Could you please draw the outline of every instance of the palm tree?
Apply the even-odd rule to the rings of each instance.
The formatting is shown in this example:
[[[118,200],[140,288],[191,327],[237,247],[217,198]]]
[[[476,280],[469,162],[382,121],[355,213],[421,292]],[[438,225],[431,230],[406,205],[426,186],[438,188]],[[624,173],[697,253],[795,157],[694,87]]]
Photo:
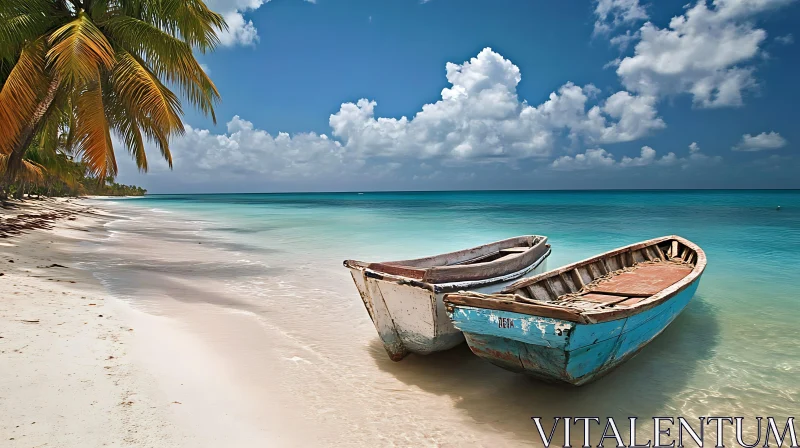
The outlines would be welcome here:
[[[200,0],[1,0],[0,5],[0,154],[6,162],[4,169],[7,184],[23,169],[25,152],[35,140],[40,151],[50,152],[57,147],[83,160],[97,178],[116,175],[117,167],[111,134],[117,134],[142,172],[147,170],[145,141],[153,142],[172,168],[169,139],[184,132],[181,101],[171,89],[176,89],[190,103],[216,122],[213,106],[220,100],[218,91],[194,57],[193,50],[204,52],[214,48],[218,42],[216,30],[227,28],[222,16],[212,11]]]

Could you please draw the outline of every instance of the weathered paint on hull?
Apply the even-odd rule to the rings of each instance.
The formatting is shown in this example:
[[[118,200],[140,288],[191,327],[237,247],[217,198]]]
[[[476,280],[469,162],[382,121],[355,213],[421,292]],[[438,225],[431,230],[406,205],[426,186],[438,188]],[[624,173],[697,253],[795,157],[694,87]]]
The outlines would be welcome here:
[[[366,308],[391,359],[395,361],[402,360],[409,352],[424,355],[453,348],[464,341],[464,336],[461,331],[455,328],[445,309],[443,297],[447,292],[435,285],[430,289],[410,282],[399,282],[395,280],[370,276],[368,270],[350,268],[351,274]],[[465,289],[485,293],[495,293],[524,275],[538,274],[546,271],[546,258],[549,254],[549,250],[531,269],[522,271],[517,275],[509,276],[498,282]]]
[[[593,324],[584,324],[499,310],[492,310],[456,305],[450,315],[455,327],[463,332],[472,351],[479,356],[499,366],[512,371],[525,373],[544,380],[581,385],[598,378],[634,355],[659,334],[675,319],[691,300],[699,284],[700,276],[693,283],[659,306],[622,319]]]

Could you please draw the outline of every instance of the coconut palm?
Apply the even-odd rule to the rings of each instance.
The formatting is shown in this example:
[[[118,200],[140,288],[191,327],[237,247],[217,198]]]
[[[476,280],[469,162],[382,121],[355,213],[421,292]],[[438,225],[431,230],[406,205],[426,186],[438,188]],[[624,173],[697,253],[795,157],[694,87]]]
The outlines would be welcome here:
[[[0,154],[4,155],[6,181],[12,180],[23,168],[24,154],[34,141],[42,152],[49,153],[55,148],[81,159],[98,179],[116,175],[117,167],[111,133],[117,135],[141,170],[147,171],[146,141],[154,142],[171,168],[170,137],[183,133],[181,101],[175,91],[216,122],[213,106],[220,100],[218,91],[194,57],[193,50],[204,52],[214,48],[218,41],[215,30],[227,27],[222,16],[208,9],[202,0],[1,0],[0,5]]]

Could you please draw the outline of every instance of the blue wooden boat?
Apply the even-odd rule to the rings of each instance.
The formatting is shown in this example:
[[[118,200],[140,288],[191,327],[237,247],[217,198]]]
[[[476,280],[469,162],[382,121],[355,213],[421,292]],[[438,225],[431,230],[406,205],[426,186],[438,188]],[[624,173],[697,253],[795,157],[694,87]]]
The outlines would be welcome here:
[[[526,373],[545,380],[581,385],[598,378],[634,355],[659,334],[680,314],[695,293],[706,264],[706,255],[696,244],[678,236],[665,236],[624,247],[548,272],[515,282],[497,293],[458,292],[444,295],[445,308],[455,327],[463,332],[472,351],[479,356],[508,370]]]

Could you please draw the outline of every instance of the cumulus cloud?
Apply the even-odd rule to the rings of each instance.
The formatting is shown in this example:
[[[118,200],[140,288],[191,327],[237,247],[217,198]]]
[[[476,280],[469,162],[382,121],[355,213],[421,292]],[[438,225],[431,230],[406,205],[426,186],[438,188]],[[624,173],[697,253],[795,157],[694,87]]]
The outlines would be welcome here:
[[[699,146],[693,142],[689,147],[689,153],[686,157],[680,158],[672,151],[659,158],[656,151],[648,146],[643,146],[638,157],[623,156],[618,162],[611,153],[602,148],[588,149],[584,153],[573,156],[562,156],[554,160],[550,166],[553,170],[568,171],[595,169],[617,169],[652,166],[661,166],[666,167],[679,166],[685,169],[694,166],[715,164],[723,160],[718,156],[712,157],[701,152]]]
[[[581,170],[595,168],[606,168],[615,166],[616,162],[611,154],[604,149],[600,148],[586,150],[584,154],[578,154],[574,156],[563,156],[556,159],[552,162],[551,167],[556,170],[570,171],[573,170]]]
[[[254,45],[260,40],[256,29],[252,21],[245,18],[244,14],[259,8],[270,0],[207,0],[206,3],[210,9],[222,15],[228,25],[228,29],[218,31],[218,35],[220,39],[220,44],[224,46],[234,46],[238,45],[249,46]]]
[[[351,171],[358,168],[360,161],[346,159],[340,143],[332,140],[325,134],[301,133],[290,136],[286,133],[271,134],[257,128],[250,122],[235,116],[227,124],[227,132],[219,134],[187,125],[185,134],[173,140],[171,146],[175,170],[184,173],[183,177],[186,181],[200,183],[211,181],[221,182],[229,179],[242,178],[258,179],[264,174],[277,181],[311,178],[319,175]],[[160,166],[156,164],[153,171],[157,174]]]
[[[735,151],[759,151],[783,148],[788,142],[778,133],[773,131],[768,133],[764,132],[755,136],[748,134],[744,134],[739,144],[731,148]]]
[[[790,45],[794,43],[794,38],[792,34],[791,33],[783,36],[779,36],[775,38],[775,42],[785,45]]]
[[[186,134],[173,139],[172,148],[176,169],[193,173],[188,177],[199,182],[225,178],[291,180],[380,173],[384,175],[397,171],[404,165],[415,172],[422,162],[428,171],[435,172],[439,168],[481,163],[485,164],[504,163],[513,167],[519,160],[537,158],[545,160],[561,145],[587,146],[635,140],[665,126],[657,114],[654,97],[621,91],[602,99],[597,88],[566,83],[539,105],[531,105],[519,99],[516,88],[521,79],[520,68],[488,47],[463,64],[447,63],[445,73],[450,86],[442,90],[439,101],[425,105],[411,118],[387,118],[376,115],[376,102],[366,99],[345,103],[329,118],[330,134],[302,133],[291,135],[284,133],[272,134],[237,116],[228,122],[226,132],[219,134],[186,125]]]
[[[246,19],[245,14],[256,10],[271,0],[206,0],[206,3],[209,8],[223,16],[228,26],[228,30],[219,30],[218,35],[220,39],[220,44],[224,46],[253,46],[259,42],[259,37],[258,32],[252,20]],[[309,3],[315,4],[317,0],[303,0]]]
[[[607,33],[616,28],[623,25],[627,25],[648,19],[648,15],[645,8],[639,4],[639,0],[597,0],[595,3],[595,9],[594,11],[596,18],[594,29],[595,34]]]
[[[653,164],[656,160],[656,151],[652,148],[648,146],[645,146],[641,148],[640,156],[633,158],[626,156],[624,156],[620,162],[620,166],[624,167],[645,166]]]
[[[753,21],[757,14],[784,6],[794,0],[715,0],[709,5],[706,0],[700,0],[683,14],[672,18],[667,28],[660,28],[648,21],[639,30],[640,39],[634,49],[634,55],[623,59],[618,63],[617,72],[627,90],[640,94],[656,96],[691,93],[695,106],[709,108],[743,105],[743,92],[755,87],[754,68],[748,65],[761,51],[761,46],[767,35],[763,29],[755,27]]]
[[[550,154],[561,133],[567,133],[572,140],[593,143],[610,143],[634,140],[666,126],[657,115],[654,97],[618,92],[597,104],[589,105],[600,91],[592,85],[582,86],[565,83],[542,104],[533,106],[519,99],[516,88],[521,79],[519,67],[487,47],[475,57],[463,64],[447,63],[446,76],[451,86],[442,90],[440,101],[426,105],[412,118],[384,118],[375,116],[376,102],[365,99],[343,105],[329,120],[333,136],[340,138],[348,150],[361,155],[386,156],[401,154],[423,158],[440,157],[461,159],[542,157]]]
[[[695,141],[689,145],[689,154],[687,158],[683,159],[676,159],[677,163],[681,164],[683,168],[686,168],[693,165],[710,165],[718,163],[722,161],[722,156],[709,156],[701,152],[699,145]]]

